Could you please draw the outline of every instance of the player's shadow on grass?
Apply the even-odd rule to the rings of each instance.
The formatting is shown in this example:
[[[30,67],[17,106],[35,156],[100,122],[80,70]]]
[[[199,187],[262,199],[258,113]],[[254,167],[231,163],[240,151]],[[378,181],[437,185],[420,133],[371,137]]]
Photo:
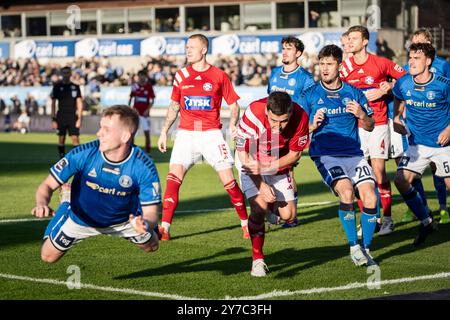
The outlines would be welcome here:
[[[7,248],[15,246],[20,246],[29,243],[33,243],[41,241],[47,224],[48,224],[49,220],[42,220],[40,221],[31,221],[16,223],[4,223],[0,224],[0,248]]]
[[[374,253],[374,258],[379,264],[392,257],[396,257],[407,254],[430,248],[441,244],[450,241],[449,235],[450,233],[450,224],[438,225],[438,230],[427,237],[425,243],[418,247],[413,247],[413,242],[417,234],[419,226],[419,222],[413,222],[410,228],[400,230],[396,230],[391,234],[387,236],[379,236],[374,239],[373,244],[371,248]],[[397,248],[390,250],[379,255],[376,254],[376,250],[386,248],[393,244],[407,241],[407,244]]]

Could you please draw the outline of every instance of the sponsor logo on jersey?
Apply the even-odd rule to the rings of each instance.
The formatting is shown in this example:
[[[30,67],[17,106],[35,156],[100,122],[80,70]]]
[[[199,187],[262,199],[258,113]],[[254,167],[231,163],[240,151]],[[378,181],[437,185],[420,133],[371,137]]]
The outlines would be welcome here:
[[[350,213],[348,213],[344,216],[344,220],[348,221],[351,220],[355,220],[355,215],[349,212]]]
[[[358,73],[359,73],[363,74],[364,72],[362,68],[360,69],[359,69]]]
[[[97,177],[96,171],[94,167],[88,174],[88,176],[93,177]]]
[[[185,108],[187,110],[211,110],[212,108],[211,101],[212,103],[212,98],[209,96],[184,96]]]
[[[365,79],[365,83],[370,85],[374,83],[374,78],[371,76],[367,76]]]
[[[289,79],[288,83],[290,86],[294,86],[296,83],[296,79],[294,78],[290,78],[292,79]]]
[[[309,135],[305,135],[301,137],[300,137],[298,141],[298,146],[303,148],[304,147],[305,147],[308,141],[308,139]]]
[[[119,179],[119,183],[122,187],[126,188],[130,188],[132,186],[133,182],[131,178],[132,177],[130,177],[126,175],[122,175]]]
[[[318,104],[324,104],[324,102],[320,97],[317,103]]]
[[[411,93],[409,89],[406,93],[406,97],[407,96],[411,97]]]
[[[396,70],[398,72],[404,72],[404,70],[400,65],[396,64],[395,63],[394,70]]]
[[[62,171],[69,163],[66,157],[62,158],[54,167],[54,168],[57,172],[61,173]]]
[[[435,98],[435,94],[434,91],[428,91],[426,95],[429,100],[433,100]]]
[[[200,75],[199,75],[193,80],[201,80],[202,79]]]
[[[243,137],[238,136],[236,139],[236,147],[243,148],[245,145],[246,139]]]
[[[348,80],[349,83],[354,83],[359,82],[359,79],[355,79],[351,80]]]
[[[203,86],[203,90],[208,92],[212,91],[212,84],[210,83],[204,83]]]
[[[278,92],[284,92],[290,95],[291,96],[293,96],[295,92],[291,89],[283,88],[273,85],[271,88],[271,92],[277,91]]]
[[[117,175],[121,174],[120,173],[120,168],[117,167],[106,163],[104,165],[103,163],[102,171],[110,173]]]
[[[424,86],[416,85],[414,87],[415,92],[416,91],[421,91],[421,92],[425,91],[425,87]]]
[[[183,87],[182,85],[182,90],[192,88],[196,87],[193,85],[184,85]]]
[[[112,195],[123,196],[130,194],[129,192],[124,191],[116,190],[116,188],[109,188],[103,187],[98,184],[88,181],[86,181],[86,185],[92,189],[92,190],[97,191],[101,193]]]

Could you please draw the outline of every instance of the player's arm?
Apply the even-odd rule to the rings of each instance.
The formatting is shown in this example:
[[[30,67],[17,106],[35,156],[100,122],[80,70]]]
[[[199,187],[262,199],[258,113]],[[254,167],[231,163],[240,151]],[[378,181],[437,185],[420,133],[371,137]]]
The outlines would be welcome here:
[[[364,130],[369,131],[373,131],[375,122],[373,118],[369,116],[366,112],[364,112],[361,106],[357,101],[353,100],[353,101],[349,102],[346,107],[346,111],[353,114],[360,122],[360,123]]]
[[[167,134],[169,130],[175,121],[178,115],[180,109],[180,105],[178,101],[171,100],[167,113],[166,117],[165,122],[161,130],[160,136],[158,142],[158,147],[161,152],[165,153],[167,150]]]
[[[82,117],[83,105],[82,99],[81,97],[77,97],[76,101],[77,115],[76,127],[79,128],[81,128]]]
[[[229,127],[231,138],[234,140],[236,138],[237,134],[237,125],[239,118],[239,106],[237,102],[235,102],[229,105],[230,111],[230,120]]]
[[[272,203],[276,201],[275,193],[269,185],[263,181],[261,174],[261,170],[259,162],[255,160],[249,155],[247,151],[243,150],[237,150],[238,157],[242,164],[242,170],[248,175],[259,191],[264,200],[268,203]]]
[[[130,215],[130,220],[132,224],[136,231],[142,234],[148,232],[155,229],[158,223],[158,205],[157,204],[151,205],[142,206],[142,216],[136,216]]]
[[[269,167],[265,167],[260,170],[264,172],[265,173],[271,173],[271,172],[275,173],[281,168],[291,167],[292,166],[300,160],[303,151],[299,151],[289,150],[288,154],[287,154],[276,161],[271,163]]]
[[[309,124],[309,133],[311,133],[321,126],[320,125],[323,123],[323,122],[325,118],[325,113],[323,109],[318,109],[314,116],[312,123]]]
[[[394,108],[393,125],[394,131],[398,133],[403,135],[407,135],[407,131],[403,122],[401,119],[402,114],[403,115],[405,107],[405,101],[399,99],[395,97],[394,100]]]
[[[61,185],[57,181],[52,175],[48,175],[46,179],[41,183],[36,192],[35,196],[36,200],[35,207],[32,209],[31,214],[39,218],[48,217],[53,211],[48,205],[50,202],[53,192]]]

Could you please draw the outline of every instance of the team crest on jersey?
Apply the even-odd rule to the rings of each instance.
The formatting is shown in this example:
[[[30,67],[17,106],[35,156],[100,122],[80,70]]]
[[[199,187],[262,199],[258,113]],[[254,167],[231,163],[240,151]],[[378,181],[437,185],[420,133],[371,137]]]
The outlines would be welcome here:
[[[212,84],[210,83],[207,83],[203,84],[203,89],[208,92],[211,91],[212,91]]]
[[[343,105],[345,105],[345,106],[351,102],[351,99],[347,97],[343,98],[342,101]]]
[[[126,175],[122,175],[119,180],[119,183],[122,187],[127,188],[131,187],[133,183],[132,178]]]
[[[370,76],[367,76],[365,79],[365,83],[369,85],[373,84],[374,82],[374,78]]]
[[[288,83],[290,86],[294,86],[296,83],[296,79],[292,78],[290,79],[289,79]]]
[[[65,157],[61,159],[54,167],[57,172],[61,173],[64,168],[70,163],[68,161]]]
[[[429,100],[433,100],[435,98],[435,94],[434,91],[428,91],[427,93],[427,97]]]

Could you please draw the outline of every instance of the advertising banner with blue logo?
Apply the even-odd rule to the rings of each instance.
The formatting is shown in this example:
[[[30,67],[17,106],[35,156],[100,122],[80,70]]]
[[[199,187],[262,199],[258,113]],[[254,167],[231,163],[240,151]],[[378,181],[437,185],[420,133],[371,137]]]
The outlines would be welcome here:
[[[103,108],[117,104],[128,104],[130,92],[130,87],[102,87],[101,90],[100,103]],[[257,87],[239,86],[234,89],[240,97],[238,103],[241,107],[245,108],[252,102],[267,96],[267,87]],[[164,108],[169,106],[172,91],[172,87],[164,86],[155,86],[154,89],[156,97],[154,102],[154,106]],[[192,110],[197,109],[207,110],[210,107],[206,104],[201,104],[192,100],[187,107]],[[222,106],[226,107],[226,102],[222,99]]]
[[[10,44],[7,42],[0,42],[0,59],[4,59],[9,58],[10,54]]]
[[[78,40],[45,41],[37,40],[23,40],[16,43],[14,48],[15,58],[45,58],[72,57],[84,57],[89,58],[97,56],[117,57],[122,56],[150,56],[157,57],[163,55],[185,55],[185,48],[188,37],[174,37],[152,36],[147,38],[132,38],[128,39],[120,38],[113,39],[105,38],[89,38]],[[210,43],[209,54],[221,54],[225,55],[244,54],[254,54],[281,53],[281,39],[288,35],[247,35],[228,34],[215,37],[209,37]],[[306,32],[301,34],[291,34],[302,40],[305,46],[305,52],[317,54],[322,47],[328,44],[340,45],[341,32]],[[376,42],[377,32],[371,32],[368,48],[371,52],[376,52]],[[0,57],[8,57],[10,52],[8,43],[0,43]]]

